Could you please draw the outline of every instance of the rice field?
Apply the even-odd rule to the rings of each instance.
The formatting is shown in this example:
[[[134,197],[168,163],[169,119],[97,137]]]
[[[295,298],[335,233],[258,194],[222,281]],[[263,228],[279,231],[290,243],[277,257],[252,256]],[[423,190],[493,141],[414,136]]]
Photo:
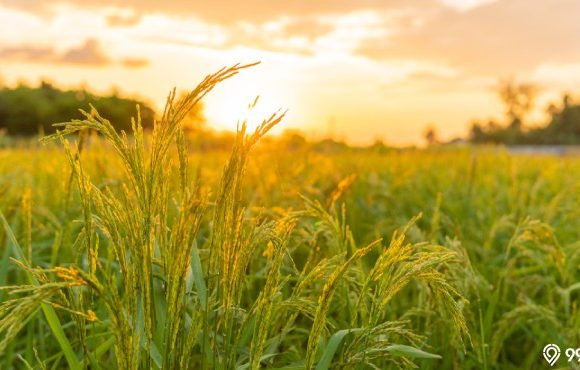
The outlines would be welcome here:
[[[0,149],[0,369],[344,369],[487,369],[546,368],[541,349],[551,342],[563,348],[580,346],[580,161],[579,157],[518,156],[496,147],[436,148],[423,150],[383,151],[352,149],[323,153],[308,146],[284,150],[266,136],[273,125],[283,125],[283,115],[271,115],[254,132],[241,125],[231,152],[195,150],[179,125],[189,110],[219,82],[238,73],[239,66],[209,76],[185,98],[178,101],[171,94],[164,115],[151,134],[143,132],[137,115],[130,136],[115,131],[106,119],[91,111],[84,120],[61,125],[61,131],[33,146]],[[560,366],[579,366],[560,358]]]

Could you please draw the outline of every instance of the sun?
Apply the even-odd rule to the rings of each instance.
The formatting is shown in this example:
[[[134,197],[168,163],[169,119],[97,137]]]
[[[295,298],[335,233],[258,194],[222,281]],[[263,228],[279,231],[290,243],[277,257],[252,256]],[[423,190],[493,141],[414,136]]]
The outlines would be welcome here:
[[[247,78],[242,73],[233,79],[225,82],[217,89],[208,95],[205,102],[205,114],[209,127],[218,130],[228,130],[235,131],[242,122],[246,122],[249,131],[253,131],[265,119],[269,118],[272,114],[282,110],[286,110],[290,107],[284,106],[284,102],[287,101],[282,87],[274,88],[266,79],[258,80],[252,80],[252,77]]]

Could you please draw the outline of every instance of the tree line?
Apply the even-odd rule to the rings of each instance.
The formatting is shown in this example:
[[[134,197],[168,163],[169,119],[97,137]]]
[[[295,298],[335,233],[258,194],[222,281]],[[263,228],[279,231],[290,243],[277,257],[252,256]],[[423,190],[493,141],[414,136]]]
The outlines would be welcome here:
[[[519,84],[510,81],[501,83],[498,92],[505,108],[505,121],[489,120],[485,123],[475,122],[471,125],[469,140],[474,143],[491,143],[513,145],[571,145],[580,144],[580,104],[574,102],[570,95],[564,94],[559,104],[550,104],[547,109],[548,120],[542,124],[532,126],[527,120],[534,107],[538,89],[535,85],[527,84]]]
[[[131,117],[136,116],[136,105],[140,106],[142,123],[145,128],[152,128],[155,113],[152,107],[145,102],[135,99],[120,97],[117,93],[113,93],[108,96],[100,96],[82,89],[62,90],[47,82],[42,82],[37,88],[21,84],[13,88],[3,87],[0,91],[0,131],[8,135],[19,136],[31,136],[40,133],[52,133],[57,129],[52,125],[55,123],[66,122],[76,118],[83,119],[83,115],[79,111],[80,107],[90,112],[90,103],[94,106],[100,115],[111,121],[117,129],[120,129],[131,132]]]
[[[82,88],[67,90],[60,89],[47,82],[42,82],[39,86],[33,87],[21,84],[13,88],[4,87],[0,89],[0,132],[12,136],[30,136],[42,133],[49,134],[55,131],[54,123],[67,122],[74,118],[83,119],[79,107],[88,110],[91,103],[101,115],[109,120],[119,130],[131,131],[131,119],[136,113],[136,105],[140,106],[143,128],[151,128],[156,114],[153,108],[142,100],[120,97],[116,92],[106,96],[97,95]],[[501,83],[497,91],[505,107],[505,114],[502,120],[475,121],[471,124],[468,141],[476,144],[489,143],[513,145],[569,145],[580,144],[580,103],[574,101],[570,95],[564,95],[559,104],[551,104],[547,109],[548,120],[542,124],[531,125],[528,118],[534,108],[538,90],[536,86],[529,84],[518,84],[511,81]],[[185,126],[192,131],[207,131],[202,105],[198,105],[186,119]],[[438,142],[437,133],[435,127],[429,127],[424,134],[426,141],[431,144]]]

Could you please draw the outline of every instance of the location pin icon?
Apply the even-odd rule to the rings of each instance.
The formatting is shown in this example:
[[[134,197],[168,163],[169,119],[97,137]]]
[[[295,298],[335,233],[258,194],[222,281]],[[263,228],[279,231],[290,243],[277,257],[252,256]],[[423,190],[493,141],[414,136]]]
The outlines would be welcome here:
[[[557,345],[553,344],[549,344],[544,347],[543,351],[543,355],[545,359],[549,364],[551,366],[553,366],[556,362],[560,356],[560,349]]]

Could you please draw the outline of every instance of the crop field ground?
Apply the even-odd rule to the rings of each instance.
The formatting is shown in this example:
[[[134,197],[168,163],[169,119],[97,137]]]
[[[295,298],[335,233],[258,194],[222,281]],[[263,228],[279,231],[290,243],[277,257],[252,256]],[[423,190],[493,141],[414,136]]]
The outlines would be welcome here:
[[[403,368],[440,369],[524,369],[546,368],[541,351],[548,342],[564,348],[580,345],[580,161],[579,157],[517,156],[495,147],[438,148],[414,150],[347,149],[335,152],[318,152],[308,146],[282,149],[265,135],[284,117],[274,114],[253,132],[240,125],[232,152],[191,149],[179,123],[184,114],[218,82],[238,72],[235,67],[207,77],[184,101],[171,101],[153,133],[142,133],[137,117],[132,135],[118,134],[106,120],[92,111],[85,120],[72,122],[34,146],[0,149],[0,342],[0,369],[388,369]]]

